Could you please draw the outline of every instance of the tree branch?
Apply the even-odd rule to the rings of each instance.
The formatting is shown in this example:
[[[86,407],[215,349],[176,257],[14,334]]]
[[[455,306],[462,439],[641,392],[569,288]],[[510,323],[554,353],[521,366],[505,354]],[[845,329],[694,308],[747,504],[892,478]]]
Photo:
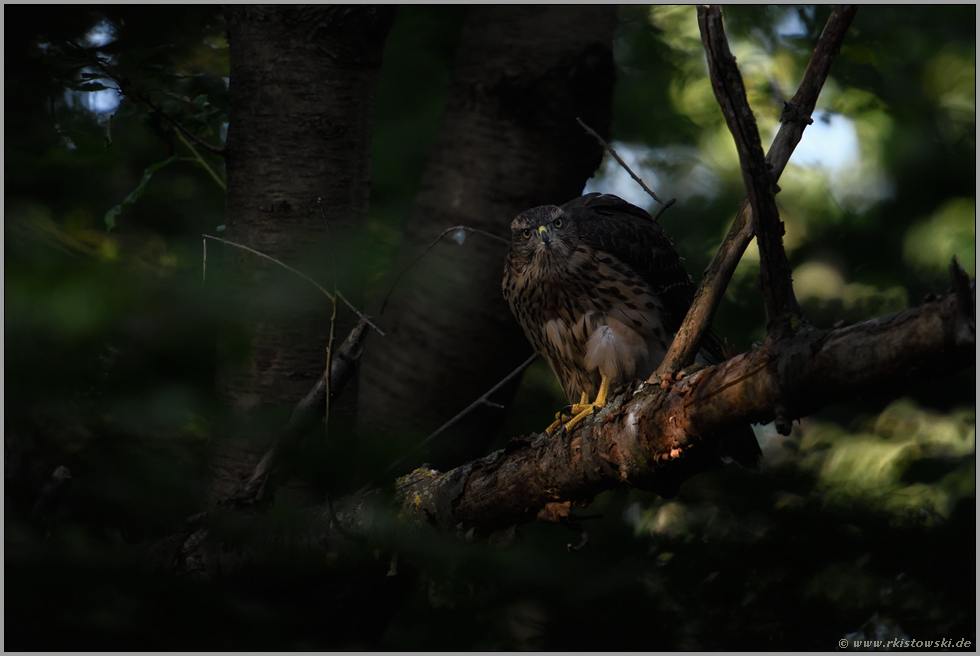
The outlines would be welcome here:
[[[752,238],[754,229],[750,204],[743,198],[730,231],[706,270],[687,316],[655,375],[662,378],[693,362],[700,341],[712,320],[738,262]],[[830,68],[857,10],[856,5],[835,6],[815,47],[803,78],[793,99],[787,102],[781,121],[781,125],[767,156],[774,183],[779,178],[801,138],[803,131],[812,121],[811,116],[821,89],[828,76]]]
[[[845,35],[857,12],[857,5],[836,5],[833,9],[817,43],[797,92],[792,99],[784,104],[784,110],[780,120],[780,128],[771,146],[767,157],[774,180],[778,180],[800,140],[806,126],[812,124],[812,115],[820,92],[828,76],[832,64],[839,51]]]
[[[676,198],[672,198],[666,202],[657,196],[632,170],[612,147],[596,132],[578,117],[575,119],[583,129],[597,140],[616,160],[641,187],[649,195],[660,205],[652,220],[656,222],[665,210],[671,206],[676,202]]]
[[[782,235],[785,231],[776,207],[774,193],[775,184],[766,161],[754,116],[749,106],[742,78],[727,42],[720,8],[715,5],[707,7],[698,6],[698,19],[709,68],[713,88],[737,147],[743,178],[754,217],[760,254],[760,275],[767,315],[767,333],[770,339],[778,339],[793,334],[796,324],[794,318],[801,314],[792,287],[791,272],[782,242]]]
[[[477,407],[489,403],[489,397],[530,366],[538,357],[538,353],[534,353],[501,380],[470,404],[412,448],[412,450],[391,463],[379,476],[380,477],[393,471],[411,454],[430,442],[451,427]],[[361,489],[359,493],[365,492],[372,486],[373,481]]]
[[[335,303],[335,296],[325,289],[315,280],[281,261],[266,254],[239,243],[218,237],[202,233],[203,239],[211,239],[222,243],[251,253],[276,264],[302,278],[312,284],[331,301]],[[376,325],[365,315],[359,310],[337,289],[336,297],[343,301],[359,318],[360,321],[364,322],[382,336],[385,336],[385,332]]]
[[[869,389],[897,391],[906,384],[966,368],[975,362],[975,281],[966,281],[954,262],[953,293],[909,310],[831,331],[805,329],[790,338],[765,345],[695,373],[668,387],[646,385],[611,400],[604,410],[571,434],[513,438],[503,449],[446,472],[421,468],[397,480],[394,500],[377,490],[352,495],[307,511],[300,523],[245,509],[218,511],[205,528],[191,529],[151,545],[146,554],[150,566],[210,577],[226,575],[263,558],[262,544],[337,552],[390,528],[394,520],[403,528],[485,536],[522,522],[554,520],[556,505],[587,505],[598,492],[628,486],[672,496],[684,479],[719,464],[719,436],[732,426],[769,421],[777,414],[776,394],[790,395],[796,408],[805,414]],[[802,373],[789,390],[778,376],[789,367]]]
[[[744,252],[754,235],[751,207],[747,199],[743,199],[728,234],[709,264],[695,294],[692,304],[665,357],[648,382],[667,377],[693,362],[703,335],[709,328],[729,282]]]
[[[184,133],[188,137],[203,148],[222,157],[226,156],[226,147],[213,145],[197,135],[187,128],[181,122],[150,100],[147,95],[136,93],[131,90],[127,92],[123,86],[126,81],[121,78],[117,78],[109,74],[120,87],[120,90],[134,98],[138,101],[144,103],[171,124],[179,131]],[[104,71],[108,70],[104,67],[102,67]]]
[[[916,308],[831,331],[805,330],[783,340],[761,346],[721,364],[704,369],[667,388],[643,386],[634,393],[613,400],[600,414],[569,436],[514,438],[503,450],[445,473],[419,470],[399,481],[398,492],[402,513],[447,530],[460,525],[486,531],[533,520],[546,504],[556,502],[588,503],[598,492],[627,485],[670,495],[684,479],[717,463],[718,437],[732,426],[771,421],[777,412],[776,395],[789,396],[795,408],[806,414],[870,388],[893,387],[929,376],[951,372],[971,365],[975,360],[975,337],[971,331],[958,330],[963,316],[975,317],[975,284],[971,282],[966,308],[962,291]],[[779,373],[790,368],[802,372],[788,390]]]
[[[316,384],[296,406],[286,426],[278,436],[255,468],[252,474],[224,504],[229,507],[251,505],[270,494],[278,483],[272,476],[284,452],[296,446],[299,440],[325,415],[328,380],[331,398],[336,398],[351,379],[356,371],[368,325],[362,318],[355,326],[331,359],[329,373],[326,369]]]

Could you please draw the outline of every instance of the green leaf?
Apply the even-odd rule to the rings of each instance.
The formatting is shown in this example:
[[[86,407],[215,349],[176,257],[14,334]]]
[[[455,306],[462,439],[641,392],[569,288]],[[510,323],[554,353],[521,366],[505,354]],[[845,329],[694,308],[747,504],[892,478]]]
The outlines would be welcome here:
[[[107,211],[103,218],[106,225],[107,231],[115,227],[117,218],[124,208],[135,203],[143,194],[154,173],[158,171],[178,159],[178,156],[173,156],[164,161],[148,166],[144,171],[140,182],[134,190],[127,195],[123,202]]]

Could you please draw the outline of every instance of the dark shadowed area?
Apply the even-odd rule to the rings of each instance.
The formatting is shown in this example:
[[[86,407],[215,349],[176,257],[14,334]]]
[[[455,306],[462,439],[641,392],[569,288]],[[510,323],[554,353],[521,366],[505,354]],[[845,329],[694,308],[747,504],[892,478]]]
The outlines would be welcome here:
[[[318,528],[346,512],[345,499],[365,485],[391,496],[398,479],[426,463],[444,471],[544,429],[566,402],[553,374],[540,359],[440,439],[422,441],[532,353],[499,290],[506,244],[479,233],[454,234],[433,247],[384,300],[398,274],[444,230],[461,223],[503,237],[517,212],[592,191],[610,192],[655,213],[654,201],[573,121],[578,115],[604,136],[651,189],[677,202],[659,218],[696,283],[727,231],[745,190],[734,143],[713,95],[694,7],[562,7],[232,8],[188,6],[6,6],[5,13],[4,430],[5,648],[13,650],[833,650],[844,640],[951,640],[950,647],[976,647],[976,366],[937,379],[910,375],[799,419],[786,437],[767,424],[753,427],[765,457],[761,474],[731,464],[692,477],[670,500],[632,488],[604,492],[571,513],[582,525],[536,522],[493,533],[418,531],[391,509],[328,545]],[[976,274],[975,6],[885,7],[861,6],[776,196],[796,298],[810,323],[826,329],[906,310],[950,289],[948,267],[954,255],[972,279]],[[766,148],[801,78],[830,7],[725,6],[725,26]],[[328,428],[319,421],[284,449],[268,486],[230,512],[220,504],[246,481],[358,318],[332,295],[338,290],[387,333],[368,330],[361,370],[330,403]],[[714,322],[715,330],[740,352],[766,337],[758,251],[753,242],[739,264]],[[282,259],[321,286],[215,239],[203,244],[202,233],[242,243]],[[207,545],[190,544],[205,521],[212,532]]]

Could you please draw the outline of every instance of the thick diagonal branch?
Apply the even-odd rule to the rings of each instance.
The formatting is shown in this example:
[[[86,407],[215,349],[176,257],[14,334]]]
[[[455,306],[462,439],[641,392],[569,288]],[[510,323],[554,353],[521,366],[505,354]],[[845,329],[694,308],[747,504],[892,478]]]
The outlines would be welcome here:
[[[666,389],[647,385],[628,398],[614,399],[602,413],[569,436],[517,438],[500,451],[446,473],[418,471],[399,482],[401,512],[448,530],[461,525],[487,531],[532,520],[547,503],[567,501],[587,503],[596,493],[624,485],[669,493],[688,477],[710,466],[717,457],[717,437],[730,427],[774,419],[777,393],[790,396],[800,414],[809,414],[838,400],[871,389],[897,392],[908,383],[971,366],[975,360],[975,331],[961,329],[965,317],[975,317],[975,283],[969,284],[969,293],[959,292],[917,308],[832,331],[805,330],[774,344],[767,344],[690,376]],[[779,372],[790,367],[803,372],[792,389],[780,389]]]
[[[730,231],[706,270],[699,286],[688,314],[656,374],[662,377],[672,373],[693,362],[701,337],[710,325],[739,260],[754,235],[751,208],[746,198],[742,200]],[[811,118],[817,99],[848,28],[857,10],[854,5],[841,5],[834,7],[815,47],[803,78],[793,99],[786,103],[779,130],[766,157],[770,164],[773,181],[778,181]]]

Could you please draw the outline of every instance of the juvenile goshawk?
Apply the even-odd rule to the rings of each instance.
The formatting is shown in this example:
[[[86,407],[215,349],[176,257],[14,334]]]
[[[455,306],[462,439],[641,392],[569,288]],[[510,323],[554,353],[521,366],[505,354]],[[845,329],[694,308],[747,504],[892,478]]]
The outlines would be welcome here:
[[[556,375],[572,407],[572,418],[565,427],[569,430],[605,404],[610,391],[638,377],[646,378],[659,366],[692,301],[695,286],[666,232],[643,210],[613,195],[591,193],[559,206],[542,206],[526,211],[513,219],[511,242],[504,268],[503,291],[512,311],[536,351],[543,356]],[[762,456],[750,426],[746,426],[721,439],[723,453],[754,469]],[[702,341],[699,361],[724,359],[718,337],[710,332]]]

